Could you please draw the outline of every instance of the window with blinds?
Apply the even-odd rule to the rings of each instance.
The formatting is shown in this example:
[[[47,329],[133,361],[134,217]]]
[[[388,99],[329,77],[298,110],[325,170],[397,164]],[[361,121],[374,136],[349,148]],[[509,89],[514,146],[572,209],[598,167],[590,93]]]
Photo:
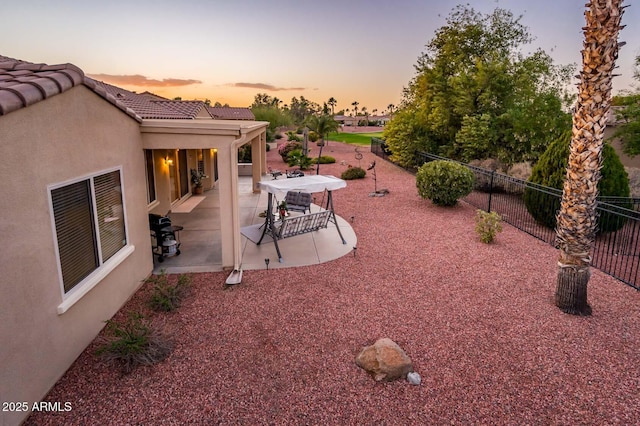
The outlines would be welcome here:
[[[115,254],[127,244],[122,193],[121,175],[119,169],[111,172],[93,176],[86,179],[51,190],[51,197],[60,265],[62,273],[64,292],[68,292]]]

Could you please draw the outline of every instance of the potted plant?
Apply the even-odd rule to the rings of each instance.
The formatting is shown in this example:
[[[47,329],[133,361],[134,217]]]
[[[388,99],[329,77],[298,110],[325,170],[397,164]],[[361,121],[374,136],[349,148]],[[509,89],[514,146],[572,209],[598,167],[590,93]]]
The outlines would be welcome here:
[[[278,204],[278,208],[280,217],[281,219],[285,217],[288,210],[287,204],[285,200],[284,200]]]
[[[190,170],[191,174],[191,181],[194,186],[193,190],[193,194],[202,194],[203,190],[202,181],[202,179],[207,178],[207,177],[204,173],[199,171],[200,170],[192,169]]]

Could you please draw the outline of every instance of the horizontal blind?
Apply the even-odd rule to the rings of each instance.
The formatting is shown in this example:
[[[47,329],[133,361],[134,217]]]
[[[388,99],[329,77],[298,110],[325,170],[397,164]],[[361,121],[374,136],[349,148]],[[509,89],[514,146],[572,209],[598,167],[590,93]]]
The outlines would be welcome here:
[[[70,290],[94,270],[98,267],[99,263],[97,256],[95,227],[94,226],[90,184],[89,180],[85,180],[60,188],[51,191],[58,246],[65,293]]]
[[[94,186],[98,220],[100,243],[102,254],[102,262],[105,262],[126,245],[126,235],[125,231],[121,181],[120,176],[120,172],[118,170],[94,177]]]

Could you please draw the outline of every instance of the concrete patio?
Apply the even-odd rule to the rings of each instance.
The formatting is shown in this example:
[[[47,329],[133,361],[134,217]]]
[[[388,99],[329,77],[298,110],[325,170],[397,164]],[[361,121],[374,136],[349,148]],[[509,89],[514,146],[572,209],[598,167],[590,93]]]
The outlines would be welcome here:
[[[179,234],[181,255],[165,258],[164,262],[160,262],[154,255],[154,273],[160,273],[162,269],[171,274],[184,273],[216,272],[222,270],[220,221],[219,217],[220,203],[217,189],[213,189],[201,195],[202,199],[189,213],[171,213],[172,224],[185,228]],[[324,263],[336,259],[352,252],[357,242],[355,232],[347,221],[337,215],[339,228],[347,243],[343,245],[334,224],[330,222],[328,228],[277,241],[284,261],[280,264],[273,241],[266,237],[260,246],[242,236],[242,270],[266,269],[265,259],[269,259],[269,269],[283,268]],[[258,215],[266,210],[268,195],[264,190],[258,194],[252,192],[252,184],[251,177],[240,176],[239,181],[240,222],[242,226],[264,223],[264,219]],[[321,204],[323,194],[318,192],[310,210],[315,213],[321,209],[316,203]],[[269,175],[263,179],[272,179]]]

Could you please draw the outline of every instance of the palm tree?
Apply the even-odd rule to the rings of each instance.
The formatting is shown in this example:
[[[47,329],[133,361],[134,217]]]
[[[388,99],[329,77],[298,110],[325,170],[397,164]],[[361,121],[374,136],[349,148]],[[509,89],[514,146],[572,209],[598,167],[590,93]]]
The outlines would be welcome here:
[[[327,103],[331,106],[331,114],[333,117],[334,113],[334,109],[337,104],[337,100],[335,98],[331,97],[330,97]]]
[[[623,0],[590,0],[585,12],[586,24],[584,31],[583,68],[580,74],[579,92],[573,116],[572,138],[566,178],[564,183],[561,205],[557,220],[557,242],[559,249],[558,270],[555,303],[563,312],[578,315],[591,315],[591,309],[587,300],[587,287],[590,275],[590,252],[595,236],[597,215],[596,208],[597,184],[600,178],[601,156],[604,138],[604,130],[611,100],[612,74],[620,45],[617,40],[619,35]]]
[[[336,121],[335,121],[331,115],[322,115],[315,115],[309,116],[306,122],[306,126],[320,136],[321,140],[316,173],[319,174],[319,170],[320,164],[319,159],[321,156],[323,147],[325,144],[325,137],[331,132],[339,130],[340,124]]]
[[[355,101],[351,104],[353,107],[354,115],[356,118],[356,128],[357,126],[357,114],[359,102]]]
[[[363,106],[361,110],[362,114],[366,115],[365,116],[365,126],[369,125],[368,124],[368,114],[367,107],[365,106]]]
[[[395,110],[395,105],[393,104],[389,104],[387,107],[388,110],[390,115],[393,114],[394,108]]]

